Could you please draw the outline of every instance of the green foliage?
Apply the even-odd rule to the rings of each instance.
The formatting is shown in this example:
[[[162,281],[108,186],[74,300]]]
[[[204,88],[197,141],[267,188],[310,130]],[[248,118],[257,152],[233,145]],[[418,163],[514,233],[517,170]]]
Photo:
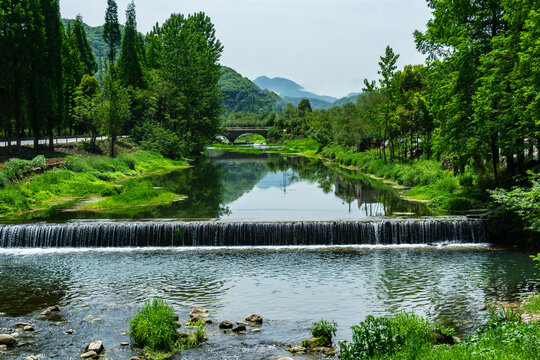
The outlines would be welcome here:
[[[193,338],[199,343],[205,340],[206,336],[206,330],[205,323],[203,320],[199,319],[196,325],[196,328],[193,333]]]
[[[519,215],[522,218],[526,228],[535,231],[540,231],[540,206],[537,205],[540,204],[540,174],[531,173],[529,173],[530,177],[531,187],[529,188],[515,187],[511,190],[497,189],[490,192],[492,197],[497,203],[502,204]]]
[[[153,302],[148,301],[137,311],[135,315],[130,321],[130,335],[135,343],[152,351],[169,352],[173,351],[178,337],[176,329],[176,315],[173,309],[162,299],[156,298],[151,301]]]
[[[138,45],[137,40],[136,15],[134,2],[133,1],[128,4],[126,12],[126,21],[125,30],[123,36],[121,50],[118,61],[118,68],[119,76],[124,86],[144,87],[143,71],[142,70],[137,47]]]
[[[103,38],[105,42],[108,46],[108,58],[109,64],[112,68],[112,66],[116,57],[117,48],[121,41],[121,34],[118,19],[117,5],[115,0],[107,0],[107,8],[105,18],[105,23],[103,29]]]
[[[324,320],[320,320],[320,321],[313,323],[311,328],[309,330],[313,338],[318,338],[322,342],[321,346],[332,346],[332,339],[335,335],[337,330],[337,325],[334,321],[330,322]]]
[[[7,187],[9,183],[9,181],[4,172],[0,171],[0,189],[3,189]]]
[[[13,180],[22,179],[24,171],[28,170],[32,168],[32,163],[31,161],[15,158],[11,158],[5,163],[5,167],[4,174],[8,179]]]
[[[168,158],[177,159],[181,157],[186,151],[180,139],[176,133],[166,128],[158,122],[152,121],[146,121],[141,124],[136,126],[132,131],[131,135],[135,142],[139,144],[142,149],[158,153]]]
[[[34,168],[44,169],[47,167],[46,162],[45,156],[43,155],[38,155],[31,160],[31,167]]]

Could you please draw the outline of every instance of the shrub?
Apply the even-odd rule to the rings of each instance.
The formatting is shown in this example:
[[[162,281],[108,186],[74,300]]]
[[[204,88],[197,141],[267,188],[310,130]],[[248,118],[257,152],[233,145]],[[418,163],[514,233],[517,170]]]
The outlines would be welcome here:
[[[0,214],[4,214],[28,209],[29,205],[28,199],[23,195],[21,191],[11,186],[8,186],[0,191]]]
[[[44,169],[47,167],[46,162],[45,156],[43,155],[39,155],[35,157],[34,157],[31,162],[32,168],[35,168]]]
[[[62,163],[61,168],[75,172],[80,173],[86,172],[90,172],[92,171],[92,167],[86,162],[86,160],[82,158],[83,157],[79,155],[76,155],[69,157],[66,161]]]
[[[321,340],[321,346],[331,346],[333,336],[335,336],[337,328],[337,324],[334,322],[329,322],[324,320],[320,320],[320,321],[313,323],[311,328],[309,329],[312,337],[317,338]]]
[[[23,175],[24,171],[28,170],[32,168],[32,162],[25,160],[16,158],[12,158],[6,162],[5,166],[5,170],[4,172],[6,177],[11,180],[21,179]]]
[[[130,335],[135,343],[152,351],[158,351],[169,352],[174,350],[176,341],[178,336],[176,329],[176,315],[171,307],[162,299],[156,298],[151,302],[147,301],[137,312],[134,317],[130,320]]]
[[[0,172],[0,189],[6,188],[8,186],[9,182],[4,172]]]

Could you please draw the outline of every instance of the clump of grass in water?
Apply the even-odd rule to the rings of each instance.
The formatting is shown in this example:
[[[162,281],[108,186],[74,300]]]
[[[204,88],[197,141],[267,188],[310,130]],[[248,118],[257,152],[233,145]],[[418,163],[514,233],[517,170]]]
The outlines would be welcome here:
[[[204,320],[200,319],[196,321],[198,322],[190,323],[186,326],[191,326],[196,327],[192,334],[188,337],[184,339],[180,340],[179,347],[183,350],[191,349],[197,346],[201,343],[206,340],[206,329]]]
[[[173,309],[162,299],[157,298],[152,301],[148,301],[141,307],[130,321],[130,336],[135,343],[145,348],[145,352],[151,359],[158,359],[162,356],[170,356],[177,351],[178,334],[176,328],[176,321],[177,317]]]
[[[313,323],[311,328],[309,328],[310,333],[313,338],[317,338],[317,340],[309,346],[311,347],[332,347],[332,339],[335,335],[337,330],[337,325],[334,321],[330,322],[325,320],[320,320],[320,321]],[[306,346],[308,341],[304,340],[302,343],[302,346]]]

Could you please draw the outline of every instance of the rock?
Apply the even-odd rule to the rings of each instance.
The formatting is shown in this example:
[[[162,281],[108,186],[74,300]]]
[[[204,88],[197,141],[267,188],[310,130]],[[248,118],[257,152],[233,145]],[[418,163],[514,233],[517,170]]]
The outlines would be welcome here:
[[[24,359],[27,360],[39,360],[37,356],[33,355],[32,356],[28,356]]]
[[[23,328],[24,331],[30,331],[30,332],[35,330],[33,326],[29,325],[25,326]]]
[[[89,304],[85,303],[84,303],[79,306],[82,308],[84,308],[89,306]]]
[[[63,308],[59,305],[53,305],[55,306],[51,306],[46,309],[47,310],[51,312],[58,312],[62,310]]]
[[[343,344],[347,343],[347,340],[338,340],[338,343],[342,343]]]
[[[142,360],[138,357],[134,356],[129,359],[131,360]]]
[[[0,334],[0,345],[5,345],[8,347],[12,347],[16,345],[17,344],[17,340],[12,335],[4,334]]]
[[[122,332],[121,335],[126,336],[130,334],[127,332]]]
[[[70,334],[70,335],[75,333],[76,332],[72,329],[67,329],[69,330],[65,331],[66,334]]]
[[[79,356],[84,359],[91,358],[96,358],[100,356],[94,351],[88,351],[84,353]]]
[[[250,331],[255,333],[258,332],[262,332],[263,330],[259,328],[253,328],[255,329],[251,329]]]
[[[208,311],[208,310],[202,307],[194,307],[189,314],[191,323],[192,322],[194,322],[201,319],[201,320],[205,320],[205,318],[209,316]]]
[[[444,334],[442,332],[438,331],[437,330],[434,334],[436,343],[439,344],[447,344],[451,345],[455,344],[455,341],[453,336]]]
[[[211,324],[214,322],[212,320],[208,319],[206,319],[205,322],[207,324]]]
[[[331,357],[329,356],[334,356],[336,354],[336,350],[333,348],[329,348],[327,349],[329,350],[325,351],[325,355]]]
[[[8,349],[7,345],[0,345],[0,350],[7,350]]]
[[[287,347],[287,351],[288,351],[294,354],[302,354],[306,352],[308,350],[305,347],[301,346],[296,346],[288,348]]]
[[[232,331],[237,333],[242,331],[246,331],[246,327],[243,325],[238,325],[233,328],[232,327]]]
[[[236,324],[242,326],[248,326],[249,324],[245,322],[239,321],[237,321]]]
[[[182,323],[181,321],[176,321],[176,325],[178,328],[181,327]]]
[[[289,357],[283,357],[278,359],[279,360],[295,360]]]
[[[261,316],[254,314],[248,315],[245,319],[246,322],[251,323],[257,324],[261,324],[263,323],[263,319]]]
[[[100,322],[103,320],[100,318],[96,318],[91,320],[93,321],[91,322]]]
[[[313,338],[309,338],[303,341],[303,342],[301,343],[307,347],[311,347],[311,345],[315,343],[316,341],[317,343],[318,338],[312,337]]]
[[[180,338],[184,338],[182,339],[188,338],[192,335],[187,332],[182,332],[180,333],[179,334]]]
[[[102,341],[96,340],[94,341],[93,341],[87,346],[85,351],[89,352],[93,351],[97,353],[98,354],[104,351],[104,347]]]
[[[16,327],[22,327],[30,325],[30,324],[22,322],[18,322],[13,325]]]
[[[129,343],[127,342],[121,342],[120,345],[123,346],[129,346]]]
[[[233,327],[233,326],[232,322],[228,321],[222,321],[219,325],[219,329],[232,329]]]

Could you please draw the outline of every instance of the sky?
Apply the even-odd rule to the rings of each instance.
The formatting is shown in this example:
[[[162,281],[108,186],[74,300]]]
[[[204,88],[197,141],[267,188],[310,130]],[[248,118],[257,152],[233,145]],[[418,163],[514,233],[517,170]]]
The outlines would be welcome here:
[[[379,78],[377,73],[379,56],[383,55],[386,46],[390,45],[400,56],[397,64],[400,69],[405,65],[424,63],[425,57],[416,50],[412,34],[414,30],[424,30],[431,14],[425,0],[181,0],[135,0],[137,13],[138,31],[147,34],[157,22],[162,23],[173,13],[189,14],[203,10],[213,20],[217,35],[224,47],[220,63],[232,68],[252,80],[261,75],[288,78],[302,85],[307,91],[339,98],[353,92],[361,91],[364,77],[374,81]],[[84,22],[92,26],[103,25],[107,0],[82,1],[78,0],[60,0],[62,18],[73,18],[78,14],[82,15]],[[130,0],[117,0],[120,22],[124,24],[126,7]]]

